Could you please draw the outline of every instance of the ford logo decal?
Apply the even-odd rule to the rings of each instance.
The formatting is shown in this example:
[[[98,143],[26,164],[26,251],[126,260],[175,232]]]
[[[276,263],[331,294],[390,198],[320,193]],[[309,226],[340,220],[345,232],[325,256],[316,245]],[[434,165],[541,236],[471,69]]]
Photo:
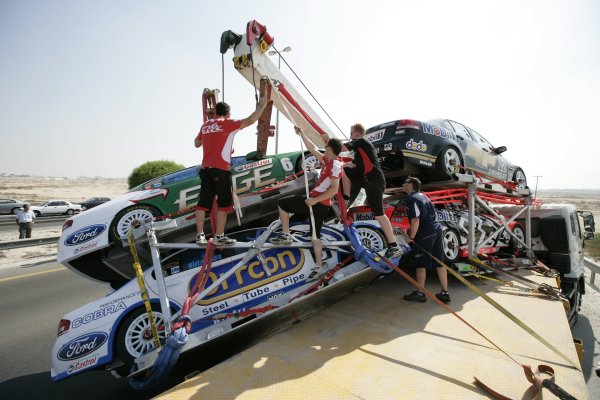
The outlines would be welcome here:
[[[106,230],[106,225],[102,224],[96,224],[78,230],[70,235],[65,239],[64,244],[68,246],[73,246],[81,244],[91,240],[95,238],[99,235]]]
[[[58,359],[66,361],[77,359],[83,357],[97,349],[105,343],[108,337],[107,333],[99,332],[94,332],[80,336],[74,339],[62,346],[57,355]]]

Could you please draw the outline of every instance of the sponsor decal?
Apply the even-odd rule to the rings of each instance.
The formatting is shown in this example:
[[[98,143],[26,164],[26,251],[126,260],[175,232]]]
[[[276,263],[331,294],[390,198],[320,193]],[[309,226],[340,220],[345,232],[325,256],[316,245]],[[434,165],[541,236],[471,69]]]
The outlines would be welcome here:
[[[81,244],[89,241],[94,239],[107,229],[105,224],[96,224],[78,230],[69,235],[64,241],[64,244],[68,246],[73,246]]]
[[[443,221],[457,222],[457,218],[454,213],[452,213],[447,210],[443,209],[444,210],[436,209],[435,208],[436,216],[436,221],[440,222]]]
[[[208,134],[212,133],[221,132],[223,131],[223,129],[220,124],[221,123],[216,122],[211,124],[205,125],[202,127],[201,132],[203,134]]]
[[[374,219],[372,213],[373,212],[367,212],[365,213],[358,213],[354,214],[353,219],[354,217],[354,221],[363,221],[372,220]]]
[[[428,148],[429,147],[425,144],[424,144],[422,140],[417,143],[412,139],[410,139],[405,145],[407,149],[413,150],[421,152],[426,152]]]
[[[405,129],[400,129],[395,131],[395,135],[404,134],[405,134]]]
[[[70,365],[69,366],[67,370],[67,374],[71,374],[86,368],[96,365],[98,362],[98,354],[96,354],[83,361],[80,361]]]
[[[431,162],[423,160],[419,160],[419,164],[425,165],[426,166],[430,166],[430,167],[434,164]]]
[[[267,293],[269,289],[264,287],[272,282],[281,280],[283,287],[297,283],[299,279],[305,279],[304,274],[294,275],[303,268],[305,262],[304,253],[301,249],[293,248],[284,250],[278,249],[270,249],[264,252],[263,264],[258,258],[254,258],[240,268],[236,272],[197,303],[203,306],[213,305],[238,295],[243,295],[245,300]],[[237,260],[212,269],[205,287],[208,287],[220,277],[237,264]],[[188,291],[192,288],[198,276],[194,276],[188,283]],[[265,268],[269,271],[270,276],[265,272]]]
[[[74,254],[78,254],[78,253],[87,251],[97,247],[99,242],[100,241],[96,241],[94,242],[88,243],[79,247],[74,249],[73,252]]]
[[[109,305],[120,302],[124,301],[131,298],[136,298],[141,294],[140,290],[137,290],[137,291],[129,293],[129,294],[119,297],[110,301],[102,304],[98,307],[102,308],[106,307]]]
[[[247,164],[241,165],[234,168],[235,173],[236,172],[240,172],[255,168],[260,166],[267,165],[271,165],[274,161],[270,158],[266,158],[268,159],[265,159],[254,162]]]
[[[365,138],[371,142],[373,142],[378,141],[382,139],[384,135],[385,129],[381,129],[370,133],[365,134]]]
[[[108,335],[103,332],[94,332],[80,336],[74,339],[62,346],[57,355],[58,359],[64,361],[68,361],[81,358],[93,352],[100,347],[107,341]]]
[[[456,140],[454,133],[451,132],[447,130],[434,125],[429,124],[424,122],[422,122],[423,132],[430,135]]]
[[[123,310],[127,308],[124,302],[118,302],[109,304],[93,312],[87,314],[82,317],[77,318],[73,320],[72,324],[72,328],[77,328],[82,325],[87,324],[93,321],[98,320],[106,316],[117,312]]]

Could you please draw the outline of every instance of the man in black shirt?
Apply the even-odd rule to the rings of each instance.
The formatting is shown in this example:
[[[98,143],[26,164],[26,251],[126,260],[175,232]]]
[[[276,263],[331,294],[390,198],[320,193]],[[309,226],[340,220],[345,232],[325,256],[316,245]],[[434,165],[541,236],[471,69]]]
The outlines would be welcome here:
[[[442,225],[436,221],[436,215],[434,207],[429,198],[419,191],[421,184],[418,178],[408,177],[403,184],[402,188],[408,195],[406,202],[410,224],[409,236],[410,242],[414,241],[413,251],[416,270],[416,281],[425,288],[426,274],[426,269],[436,269],[442,292],[436,294],[437,298],[446,303],[450,303],[450,297],[447,290],[447,272],[445,268],[433,260],[429,253],[443,262],[444,256],[442,237]],[[418,290],[404,296],[404,300],[416,302],[426,302],[426,296]]]
[[[391,224],[383,209],[383,193],[385,189],[385,179],[374,148],[370,141],[365,138],[365,128],[360,124],[356,124],[351,127],[351,141],[344,144],[342,151],[354,150],[355,154],[353,163],[347,163],[343,169],[348,179],[344,179],[345,184],[343,189],[346,196],[350,195],[350,203],[356,198],[361,188],[365,189],[368,204],[372,211],[373,216],[379,223],[383,230],[387,240],[388,244],[384,257],[389,258],[399,257],[403,252],[397,245]]]

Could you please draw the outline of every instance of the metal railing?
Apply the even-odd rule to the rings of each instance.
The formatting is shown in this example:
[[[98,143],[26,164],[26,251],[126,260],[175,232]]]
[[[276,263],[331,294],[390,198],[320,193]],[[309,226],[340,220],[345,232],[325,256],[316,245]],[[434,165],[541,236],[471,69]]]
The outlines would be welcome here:
[[[586,267],[591,270],[590,280],[590,284],[594,284],[595,282],[595,274],[598,273],[600,274],[600,263],[591,259],[587,257],[584,257],[584,262]]]
[[[6,250],[34,246],[52,244],[56,244],[60,238],[60,235],[55,237],[51,237],[35,239],[24,239],[15,241],[5,242],[0,242],[0,250]]]

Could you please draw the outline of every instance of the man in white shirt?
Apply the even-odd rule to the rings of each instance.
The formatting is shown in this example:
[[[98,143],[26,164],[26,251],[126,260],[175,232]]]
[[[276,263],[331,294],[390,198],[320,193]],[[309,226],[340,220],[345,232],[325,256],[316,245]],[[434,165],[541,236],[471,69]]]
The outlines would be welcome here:
[[[19,239],[31,238],[32,228],[34,223],[35,217],[35,213],[30,210],[30,205],[26,203],[23,205],[23,209],[17,211],[16,218],[16,222],[19,226]]]

